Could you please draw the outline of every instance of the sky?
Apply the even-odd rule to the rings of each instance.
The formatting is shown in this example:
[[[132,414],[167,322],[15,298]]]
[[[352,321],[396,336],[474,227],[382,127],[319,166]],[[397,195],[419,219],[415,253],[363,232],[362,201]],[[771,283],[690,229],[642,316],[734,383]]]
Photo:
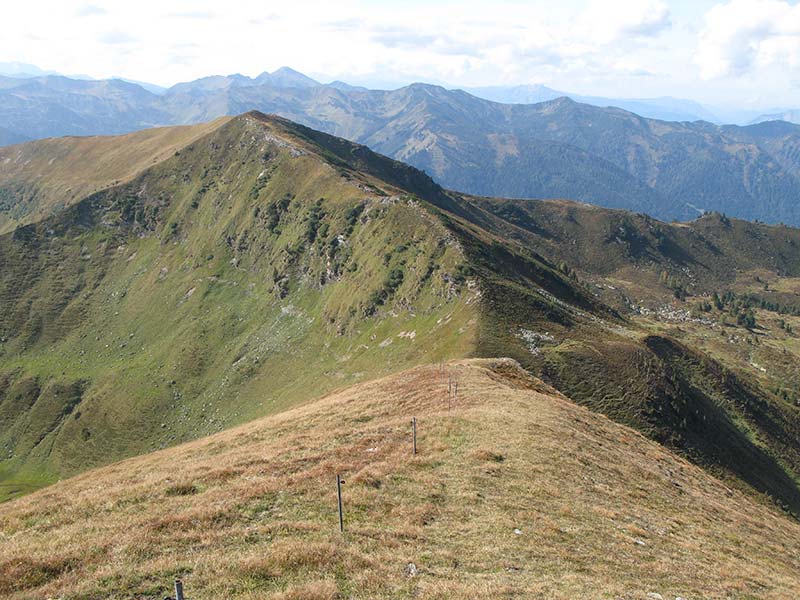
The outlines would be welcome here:
[[[166,86],[212,74],[240,73],[251,76],[287,65],[324,82],[336,79],[377,87],[395,87],[416,80],[465,87],[540,83],[571,93],[623,97],[675,96],[709,103],[756,107],[800,106],[800,7],[795,0],[502,0],[485,2],[438,0],[288,0],[124,0],[28,0],[3,3],[0,62],[22,62],[66,74],[84,74],[98,78],[117,76]]]

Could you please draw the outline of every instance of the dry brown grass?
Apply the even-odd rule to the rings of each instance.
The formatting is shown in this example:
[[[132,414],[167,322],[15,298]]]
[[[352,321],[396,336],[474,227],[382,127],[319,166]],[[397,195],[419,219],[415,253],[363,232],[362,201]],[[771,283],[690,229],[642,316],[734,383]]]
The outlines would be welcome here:
[[[274,594],[271,598],[274,600],[334,600],[339,597],[336,584],[331,581],[321,581],[304,584],[297,586],[292,586],[284,592]]]
[[[185,445],[95,470],[0,507],[0,595],[14,600],[41,598],[164,598],[174,577],[183,576],[189,598],[294,599],[373,598],[646,598],[650,591],[668,598],[794,598],[800,595],[800,524],[726,487],[711,476],[634,432],[560,398],[536,391],[538,385],[508,362],[477,360],[449,363],[444,373],[435,367],[422,367],[340,392],[288,412]],[[338,534],[334,474],[344,474],[345,535]],[[459,378],[459,401],[448,412],[446,398],[448,373]],[[418,456],[411,455],[409,418],[419,418]]]

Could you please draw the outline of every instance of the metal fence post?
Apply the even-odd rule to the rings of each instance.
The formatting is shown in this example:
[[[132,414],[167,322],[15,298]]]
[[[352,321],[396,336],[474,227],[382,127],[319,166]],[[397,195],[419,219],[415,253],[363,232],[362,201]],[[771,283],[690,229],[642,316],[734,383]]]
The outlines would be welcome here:
[[[175,595],[175,600],[184,600],[183,583],[181,579],[175,579],[174,583]]]
[[[338,505],[338,510],[339,524],[340,532],[344,532],[343,519],[343,510],[342,493],[341,486],[343,482],[340,475],[338,473],[336,476],[337,489]]]

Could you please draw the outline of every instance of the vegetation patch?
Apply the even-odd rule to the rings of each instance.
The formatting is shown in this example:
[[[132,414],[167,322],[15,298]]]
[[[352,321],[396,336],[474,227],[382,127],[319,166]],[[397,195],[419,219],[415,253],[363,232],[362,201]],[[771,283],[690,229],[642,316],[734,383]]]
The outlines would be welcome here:
[[[185,482],[183,483],[177,483],[167,487],[164,493],[167,496],[188,496],[197,494],[200,492],[200,488],[196,484]]]
[[[0,562],[0,593],[7,594],[38,588],[58,578],[78,564],[79,560],[72,558],[32,559],[21,557],[16,559],[11,559]]]

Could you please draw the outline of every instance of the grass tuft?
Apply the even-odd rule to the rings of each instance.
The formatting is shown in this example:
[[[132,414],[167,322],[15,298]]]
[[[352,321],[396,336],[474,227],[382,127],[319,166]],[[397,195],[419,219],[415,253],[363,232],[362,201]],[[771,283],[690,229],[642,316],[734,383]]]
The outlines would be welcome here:
[[[197,494],[200,492],[200,488],[193,483],[184,482],[171,485],[167,487],[164,493],[167,497],[174,496],[188,496]]]

